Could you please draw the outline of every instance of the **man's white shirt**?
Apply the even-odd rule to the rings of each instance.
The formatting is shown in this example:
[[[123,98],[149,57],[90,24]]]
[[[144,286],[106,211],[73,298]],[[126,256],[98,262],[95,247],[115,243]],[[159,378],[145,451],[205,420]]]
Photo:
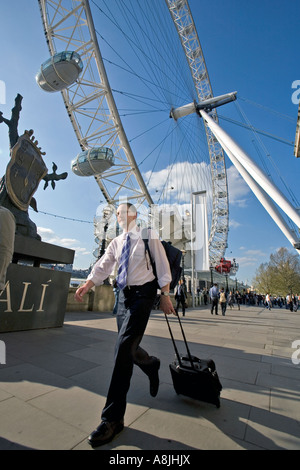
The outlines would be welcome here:
[[[155,279],[149,257],[145,250],[145,244],[141,236],[141,231],[136,226],[130,233],[131,242],[127,278],[127,285],[142,285]],[[111,241],[106,250],[104,255],[96,262],[88,278],[97,286],[102,284],[107,277],[115,271],[116,265],[118,267],[126,232],[120,235]],[[152,259],[155,263],[156,270],[159,287],[163,287],[171,282],[171,276],[169,263],[165,251],[161,242],[154,231],[150,229],[148,231],[149,236],[148,243]]]

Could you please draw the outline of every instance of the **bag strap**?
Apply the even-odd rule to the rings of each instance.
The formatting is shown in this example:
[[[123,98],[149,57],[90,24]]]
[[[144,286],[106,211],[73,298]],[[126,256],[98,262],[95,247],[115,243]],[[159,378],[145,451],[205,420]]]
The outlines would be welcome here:
[[[149,233],[148,234],[148,229],[144,228],[142,230],[142,238],[145,245],[145,252],[147,252],[149,256],[150,261],[154,276],[157,278],[156,267],[151,254],[148,241],[148,237]]]
[[[190,351],[188,345],[185,335],[180,318],[178,313],[177,312],[177,316],[181,330],[181,331],[184,341],[187,351],[189,360],[193,369],[195,370],[195,368]],[[165,315],[165,316],[169,330],[173,344],[178,361],[180,366],[182,366],[182,362],[177,348],[176,345],[173,334],[171,330],[170,323],[166,314]]]

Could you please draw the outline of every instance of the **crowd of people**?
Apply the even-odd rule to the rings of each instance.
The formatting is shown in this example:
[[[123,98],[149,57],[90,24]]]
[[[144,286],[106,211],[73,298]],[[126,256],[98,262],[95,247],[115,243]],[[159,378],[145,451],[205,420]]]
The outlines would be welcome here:
[[[206,305],[210,304],[212,314],[214,313],[218,314],[218,306],[219,306],[223,315],[225,315],[226,309],[228,306],[231,310],[236,307],[239,311],[241,305],[256,306],[265,307],[269,309],[275,308],[284,308],[288,310],[296,312],[298,310],[300,303],[300,295],[296,294],[287,294],[286,296],[272,295],[270,293],[262,294],[258,294],[254,292],[243,290],[242,292],[235,290],[230,291],[223,288],[219,289],[217,284],[214,284],[208,291],[205,287],[202,291],[199,289],[197,293],[199,300],[201,295],[205,306]]]
[[[294,295],[295,294],[289,294],[285,296],[287,297],[279,296],[273,296],[268,293],[264,296],[261,296],[260,303],[256,304],[259,305],[266,305],[264,306],[270,309],[274,307],[284,308],[289,310],[292,311],[296,312],[298,309],[300,301],[300,297],[298,294]]]

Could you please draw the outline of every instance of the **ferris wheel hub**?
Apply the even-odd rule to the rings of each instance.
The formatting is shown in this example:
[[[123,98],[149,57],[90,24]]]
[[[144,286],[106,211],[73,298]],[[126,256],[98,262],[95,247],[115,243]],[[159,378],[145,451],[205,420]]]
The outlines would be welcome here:
[[[194,100],[193,102],[188,104],[181,107],[176,108],[172,108],[170,112],[170,118],[172,118],[176,121],[180,118],[190,114],[196,113],[197,110],[196,109],[197,104]]]
[[[208,112],[215,108],[236,100],[236,97],[237,91],[211,98],[201,101],[198,103],[195,101],[181,107],[175,108],[177,109],[172,108],[170,112],[170,117],[176,121],[180,118],[193,113],[199,113],[200,110],[204,110]]]

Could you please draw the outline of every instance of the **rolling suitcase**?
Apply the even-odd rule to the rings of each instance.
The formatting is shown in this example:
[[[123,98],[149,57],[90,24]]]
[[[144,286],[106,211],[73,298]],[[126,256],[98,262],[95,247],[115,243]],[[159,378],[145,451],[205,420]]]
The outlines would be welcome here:
[[[191,355],[188,346],[180,319],[178,314],[179,323],[187,351],[187,356],[179,354],[171,329],[169,321],[166,314],[165,315],[166,319],[176,355],[177,359],[169,365],[174,387],[177,394],[181,394],[188,397],[209,403],[214,404],[219,408],[220,406],[220,394],[222,387],[216,369],[214,361],[210,359],[203,360]]]

